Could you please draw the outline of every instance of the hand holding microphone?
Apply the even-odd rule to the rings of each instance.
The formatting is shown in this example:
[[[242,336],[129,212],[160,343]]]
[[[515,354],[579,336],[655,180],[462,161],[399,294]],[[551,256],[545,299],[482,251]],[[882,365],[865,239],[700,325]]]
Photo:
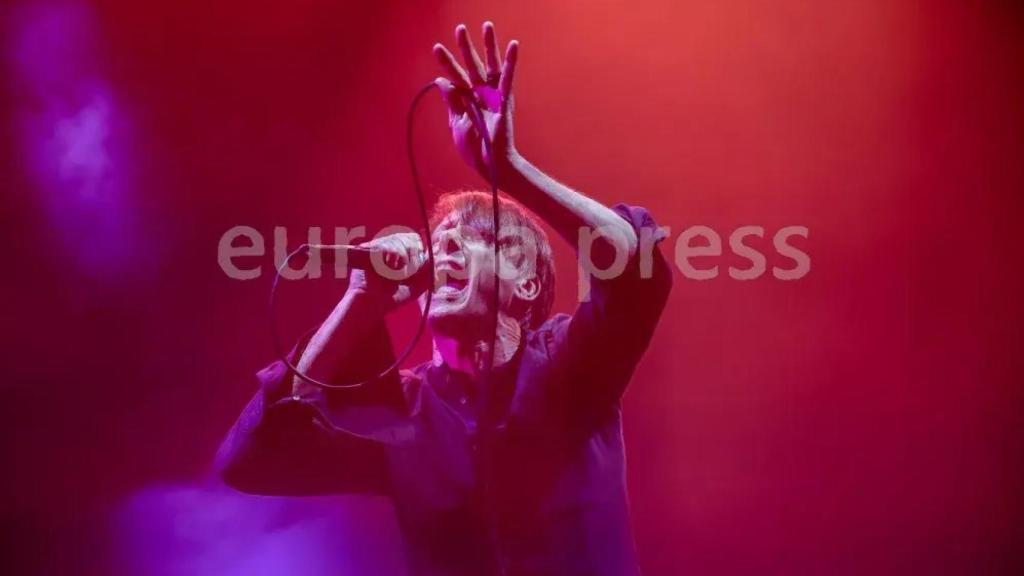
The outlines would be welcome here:
[[[323,263],[329,263],[343,253],[347,260],[349,283],[348,292],[357,295],[368,295],[387,312],[417,297],[430,286],[432,275],[427,265],[428,255],[420,236],[414,232],[403,232],[380,237],[354,246],[344,245],[311,245],[310,250],[319,250]]]

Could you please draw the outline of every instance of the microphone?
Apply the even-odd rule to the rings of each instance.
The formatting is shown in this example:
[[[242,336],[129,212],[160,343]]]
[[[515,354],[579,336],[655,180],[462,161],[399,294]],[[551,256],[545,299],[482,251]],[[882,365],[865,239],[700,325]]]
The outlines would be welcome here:
[[[348,268],[363,270],[373,270],[372,258],[375,256],[382,259],[385,253],[381,249],[342,244],[333,245],[315,244],[306,244],[307,252],[315,250],[320,252],[321,262],[325,264],[333,264],[341,257],[345,257]]]
[[[340,256],[346,257],[347,268],[368,271],[374,270],[374,258],[379,262],[383,262],[386,251],[379,248],[374,248],[342,244],[331,245],[317,244],[305,244],[307,253],[313,250],[319,250],[322,264],[334,265]],[[421,252],[419,265],[424,264],[428,258],[426,252]]]

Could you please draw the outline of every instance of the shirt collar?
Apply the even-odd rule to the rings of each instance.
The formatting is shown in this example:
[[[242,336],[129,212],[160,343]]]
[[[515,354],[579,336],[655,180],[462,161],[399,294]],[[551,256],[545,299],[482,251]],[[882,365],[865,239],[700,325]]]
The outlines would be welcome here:
[[[431,364],[428,370],[428,377],[430,385],[437,390],[439,394],[450,401],[458,401],[463,398],[475,403],[479,397],[479,383],[474,382],[472,378],[463,372],[453,369],[442,359],[440,364]],[[517,372],[522,357],[526,339],[524,333],[524,338],[520,339],[517,349],[511,358],[494,369],[492,375],[492,384],[496,392],[504,390],[514,383],[514,376]]]

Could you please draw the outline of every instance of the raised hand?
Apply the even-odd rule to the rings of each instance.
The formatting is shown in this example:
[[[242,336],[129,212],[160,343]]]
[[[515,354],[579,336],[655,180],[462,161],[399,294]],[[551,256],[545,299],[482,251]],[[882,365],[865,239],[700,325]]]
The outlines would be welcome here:
[[[497,40],[493,24],[485,21],[483,28],[486,64],[477,54],[465,25],[460,24],[455,30],[456,41],[462,56],[465,67],[461,66],[450,51],[441,43],[434,45],[434,55],[446,73],[446,77],[438,77],[434,82],[440,89],[449,110],[449,124],[456,149],[467,164],[479,171],[484,178],[490,180],[493,167],[500,178],[510,156],[515,152],[512,135],[512,82],[517,60],[518,42],[514,40],[507,45],[503,62],[499,60]],[[470,103],[475,103],[481,114],[475,112]]]

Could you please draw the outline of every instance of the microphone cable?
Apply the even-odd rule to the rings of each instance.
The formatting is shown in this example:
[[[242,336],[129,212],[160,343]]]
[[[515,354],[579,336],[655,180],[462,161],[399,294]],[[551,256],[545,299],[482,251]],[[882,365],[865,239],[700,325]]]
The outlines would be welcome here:
[[[488,159],[492,201],[493,264],[493,312],[490,330],[490,347],[483,351],[480,381],[480,411],[478,424],[482,468],[481,489],[483,493],[488,537],[495,549],[498,572],[503,576],[508,571],[498,536],[495,513],[493,506],[490,481],[493,434],[489,402],[497,347],[500,300],[500,205],[497,180],[497,162],[491,144],[485,119],[470,88],[466,100]],[[305,374],[289,359],[282,345],[277,331],[275,309],[276,293],[282,272],[294,256],[312,249],[311,245],[303,244],[286,256],[278,267],[271,286],[268,305],[270,327],[275,353],[288,369],[303,381],[323,389],[354,389],[387,377],[397,370],[409,356],[424,333],[429,314],[436,278],[432,233],[427,208],[414,155],[413,131],[415,112],[422,98],[436,85],[431,81],[419,90],[413,100],[407,115],[407,155],[420,215],[426,232],[428,259],[424,265],[430,266],[431,275],[424,306],[416,333],[403,351],[389,367],[375,377],[361,382],[346,384],[328,383]]]

